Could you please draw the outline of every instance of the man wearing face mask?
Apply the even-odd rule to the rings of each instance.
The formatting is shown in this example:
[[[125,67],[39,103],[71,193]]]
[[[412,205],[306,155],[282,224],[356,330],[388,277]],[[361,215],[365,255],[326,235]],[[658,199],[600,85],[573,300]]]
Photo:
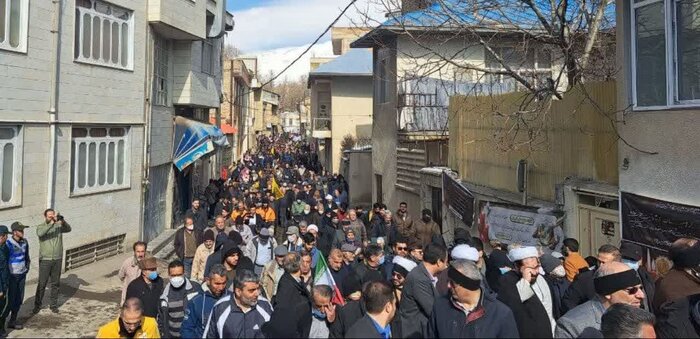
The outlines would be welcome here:
[[[436,241],[441,243],[440,229],[438,225],[432,219],[432,212],[428,209],[424,209],[421,215],[421,219],[414,222],[414,225],[416,236],[421,246],[424,247],[432,242]]]
[[[185,217],[185,225],[176,232],[174,240],[174,246],[176,255],[182,260],[185,268],[185,276],[191,276],[192,265],[197,248],[201,243],[202,231],[196,228],[192,217]]]
[[[129,298],[123,304],[121,308],[120,316],[116,319],[99,328],[96,338],[161,338],[160,334],[158,330],[158,326],[156,320],[152,317],[145,316],[141,301],[137,298]]]
[[[315,285],[312,289],[311,325],[308,332],[308,338],[329,338],[330,332],[329,326],[335,321],[336,313],[336,306],[331,303],[331,300],[333,296],[333,291],[328,285]]]
[[[620,248],[621,261],[637,273],[642,283],[643,291],[645,295],[645,298],[642,304],[642,308],[650,312],[653,312],[652,303],[655,293],[655,284],[654,280],[642,264],[643,250],[641,246],[630,242],[622,241]]]
[[[277,244],[276,240],[270,236],[269,229],[267,228],[262,228],[259,234],[253,238],[246,248],[245,254],[254,264],[254,272],[259,275],[262,273],[266,264],[273,260],[273,252]]]
[[[127,288],[126,299],[134,297],[140,299],[143,306],[143,314],[148,317],[156,318],[158,314],[160,297],[164,287],[163,279],[159,275],[157,270],[158,266],[156,258],[148,255],[138,263],[141,270],[141,277],[131,282]]]
[[[563,315],[561,299],[569,286],[569,282],[566,278],[566,271],[560,259],[556,258],[549,254],[545,254],[540,257],[541,265],[545,273],[544,278],[548,285],[552,293],[553,299],[553,314],[555,320]]]
[[[160,332],[164,337],[181,338],[181,327],[184,317],[184,313],[187,308],[188,303],[201,291],[200,285],[186,278],[182,261],[176,259],[168,265],[169,283],[164,288],[163,292],[160,297],[160,304],[159,313],[157,318]]]
[[[424,248],[423,255],[423,261],[407,275],[404,285],[402,298],[400,303],[401,329],[401,333],[404,338],[411,338],[422,337],[427,329],[428,320],[433,309],[433,304],[438,295],[438,291],[436,290],[437,278],[440,272],[447,268],[447,262],[448,258],[446,248],[438,244],[431,243]]]
[[[299,236],[299,228],[295,226],[291,226],[287,228],[287,238],[282,245],[286,247],[289,252],[295,252],[299,253],[303,248],[303,242]]]
[[[204,333],[205,326],[215,304],[223,297],[228,295],[226,270],[222,265],[216,264],[211,270],[202,287],[202,291],[188,302],[181,329],[181,334],[182,338],[202,338]]]
[[[357,263],[352,266],[352,270],[362,285],[370,281],[376,281],[385,280],[386,273],[384,271],[385,256],[382,248],[376,244],[370,244],[363,250],[363,261]]]
[[[547,282],[539,273],[540,268],[539,253],[535,247],[514,247],[509,250],[509,259],[515,263],[515,269],[508,272],[501,276],[498,298],[512,310],[518,327],[518,332],[522,338],[552,338],[555,324],[553,316],[553,298]]]

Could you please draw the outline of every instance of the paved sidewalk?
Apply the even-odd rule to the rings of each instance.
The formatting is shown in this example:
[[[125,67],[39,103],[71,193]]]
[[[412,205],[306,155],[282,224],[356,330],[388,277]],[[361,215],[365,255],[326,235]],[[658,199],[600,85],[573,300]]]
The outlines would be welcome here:
[[[36,315],[31,314],[35,298],[36,284],[27,285],[25,291],[25,300],[20,312],[19,321],[26,327],[21,330],[8,330],[10,338],[67,337],[94,337],[97,333],[98,328],[118,316],[118,305],[121,295],[121,283],[117,277],[118,271],[123,261],[133,254],[124,254],[66,272],[62,274],[59,299],[60,313],[54,314],[48,309],[49,291],[47,287],[44,299],[44,308]],[[159,261],[159,270],[162,276],[167,276],[167,264]]]

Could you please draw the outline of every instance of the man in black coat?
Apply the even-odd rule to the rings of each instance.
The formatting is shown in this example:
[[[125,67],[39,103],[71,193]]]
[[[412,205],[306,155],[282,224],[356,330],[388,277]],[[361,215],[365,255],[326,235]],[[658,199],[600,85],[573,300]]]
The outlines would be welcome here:
[[[515,268],[500,277],[500,289],[497,298],[512,310],[518,329],[521,338],[552,338],[554,329],[553,308],[553,297],[546,281],[538,272],[540,267],[537,248],[532,247],[520,247],[509,250],[509,257],[515,264]]]
[[[700,294],[696,294],[687,297],[664,303],[656,313],[657,319],[655,327],[658,337],[663,338],[696,338],[700,337]]]
[[[481,286],[482,276],[474,263],[468,260],[454,260],[448,270],[448,278],[450,289],[449,295],[440,297],[435,301],[429,323],[426,337],[433,338],[518,338],[519,334],[512,311],[504,304],[496,299],[495,293],[485,290]],[[467,314],[464,310],[471,310]]]
[[[195,228],[198,232],[203,232],[208,225],[208,218],[207,211],[201,207],[201,203],[200,199],[194,199],[192,203],[191,208],[186,211],[185,216],[190,216],[194,220],[194,224]]]
[[[273,299],[273,305],[275,309],[270,320],[272,324],[268,331],[273,336],[283,336],[299,338],[307,338],[311,327],[311,311],[312,307],[311,302],[311,297],[308,290],[304,286],[301,274],[301,256],[295,252],[291,252],[286,255],[283,265],[285,272],[280,279],[276,294]],[[281,328],[274,325],[287,323],[279,317],[284,318],[297,317],[293,327]]]
[[[139,267],[141,270],[141,277],[135,279],[128,285],[125,300],[134,297],[140,299],[143,307],[143,315],[150,317],[157,318],[160,306],[160,299],[164,286],[164,281],[158,274],[157,270],[158,266],[156,257],[149,256],[139,261]]]
[[[504,268],[513,269],[513,263],[507,258],[507,252],[504,247],[506,245],[502,245],[499,243],[491,243],[493,249],[486,261],[486,279],[491,290],[497,293],[499,290],[499,280],[502,274],[501,269]]]
[[[387,339],[391,337],[391,329],[390,324],[396,313],[395,299],[392,288],[386,281],[372,281],[365,285],[363,292],[363,301],[365,306],[366,314],[351,327],[346,334],[345,338],[374,338]]]

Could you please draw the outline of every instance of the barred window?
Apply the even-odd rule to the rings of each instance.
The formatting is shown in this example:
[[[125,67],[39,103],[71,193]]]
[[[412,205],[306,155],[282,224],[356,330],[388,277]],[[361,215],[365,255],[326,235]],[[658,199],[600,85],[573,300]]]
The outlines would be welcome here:
[[[154,100],[153,105],[168,106],[168,69],[169,57],[168,40],[161,38],[155,38],[154,51],[155,54],[154,59]]]
[[[129,187],[130,182],[128,134],[130,129],[123,127],[82,127],[72,129],[72,172],[71,183],[72,193],[78,194],[99,192]]]
[[[98,0],[76,0],[75,43],[75,49],[74,53],[76,61],[122,69],[133,69],[133,12],[129,10]]]
[[[26,52],[27,44],[28,11],[29,5],[29,0],[0,0],[0,49],[22,52]]]
[[[20,190],[22,181],[21,176],[22,166],[21,162],[22,152],[22,145],[21,128],[18,126],[0,126],[0,208],[16,206],[21,203]]]

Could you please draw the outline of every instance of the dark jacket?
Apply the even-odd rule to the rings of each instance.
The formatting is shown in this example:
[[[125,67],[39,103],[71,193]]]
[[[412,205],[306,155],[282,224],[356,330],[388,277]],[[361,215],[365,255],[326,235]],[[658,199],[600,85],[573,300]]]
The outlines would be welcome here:
[[[332,227],[327,225],[321,224],[322,225],[317,225],[319,229],[317,240],[317,247],[326,258],[327,258],[329,254],[331,249],[333,248],[333,244],[335,239],[336,229]]]
[[[272,308],[268,301],[262,298],[259,298],[255,307],[245,313],[236,305],[233,295],[228,295],[220,299],[214,306],[212,310],[204,332],[204,338],[265,338],[262,331],[262,326],[269,321],[272,313]]]
[[[553,297],[553,316],[555,320],[564,315],[564,312],[562,312],[562,300],[563,296],[570,285],[565,276],[560,278],[549,275],[544,276],[544,277],[549,287]]]
[[[366,314],[353,325],[349,329],[345,337],[346,338],[382,338],[378,331],[377,331],[372,319]]]
[[[429,323],[427,337],[432,338],[518,338],[519,336],[513,313],[506,305],[496,299],[495,293],[483,292],[478,306],[466,316],[464,311],[456,306],[450,296],[440,297],[435,301]]]
[[[143,308],[143,315],[148,317],[157,318],[159,312],[160,302],[160,297],[164,287],[164,282],[160,276],[149,284],[144,281],[143,277],[139,277],[135,279],[127,286],[126,299],[133,297],[139,298],[141,300]]]
[[[188,304],[198,293],[201,293],[201,286],[197,283],[186,279],[184,285],[179,289],[174,289],[170,283],[166,284],[161,295],[159,312],[157,320],[161,335],[165,337],[182,337],[181,332],[181,326],[184,319],[184,314]]]
[[[311,297],[307,289],[290,274],[285,272],[280,279],[277,292],[273,299],[273,306],[289,307],[294,313],[299,315],[299,319],[295,324],[297,328],[289,330],[290,335],[304,338],[308,337],[311,326]],[[289,312],[285,315],[278,312],[279,316],[289,316]]]
[[[500,287],[499,282],[501,276],[500,267],[512,267],[513,263],[508,259],[506,251],[497,249],[494,249],[491,253],[486,261],[486,278],[489,286],[494,292],[498,293]]]
[[[700,338],[700,294],[697,294],[665,303],[659,309],[656,314],[656,322],[655,327],[656,333],[659,338]]]
[[[331,324],[329,338],[345,338],[350,328],[366,314],[363,301],[349,301],[344,305],[337,308],[335,321]],[[398,315],[394,316],[398,318]]]
[[[370,235],[370,240],[375,240],[380,237],[384,238],[386,246],[390,246],[394,244],[396,240],[398,232],[396,225],[392,221],[388,227],[384,221],[372,228],[372,231]]]
[[[177,256],[181,259],[185,259],[185,229],[186,228],[182,227],[177,230],[175,235],[174,242],[175,252]],[[200,245],[202,241],[201,242],[203,232],[199,231],[195,226],[193,233],[195,240],[196,244],[195,249],[193,253],[196,252],[196,247]]]
[[[655,295],[655,281],[645,268],[641,265],[637,270],[638,275],[642,283],[643,289],[645,294],[645,298],[642,303],[642,307],[646,310],[653,313],[654,311],[653,306],[653,302]]]
[[[208,225],[208,218],[206,209],[203,205],[196,211],[190,208],[186,211],[185,216],[188,217],[192,217],[194,222],[194,226],[196,230],[203,232]]]
[[[351,268],[352,271],[356,276],[359,280],[361,285],[363,285],[367,282],[372,281],[381,281],[385,280],[386,273],[383,265],[377,269],[373,269],[368,266],[365,262],[359,262],[352,265]]]
[[[595,270],[591,270],[582,272],[577,275],[564,294],[561,304],[561,312],[564,314],[579,305],[593,299],[596,295],[593,281]]]
[[[421,263],[407,275],[404,285],[402,297],[400,304],[400,312],[402,328],[401,331],[404,338],[416,338],[423,337],[427,328],[428,322],[433,310],[433,305],[438,293],[432,282],[431,276],[424,265]]]
[[[225,291],[224,295],[218,298],[213,295],[208,288],[204,285],[201,292],[188,302],[181,328],[181,334],[182,338],[202,338],[203,336],[205,327],[214,306],[220,299],[228,294],[228,291]]]
[[[10,257],[8,244],[4,243],[0,245],[0,292],[4,293],[6,298],[9,287],[9,276],[10,278],[9,261]]]
[[[692,295],[700,293],[700,282],[682,269],[671,269],[665,276],[657,281],[654,299],[653,299],[653,306],[655,310],[659,310],[661,306],[667,302],[677,300]]]
[[[547,313],[545,308],[539,299],[535,296],[530,298],[522,303],[516,284],[522,277],[513,270],[501,276],[500,283],[500,290],[497,298],[512,310],[518,327],[518,331],[521,338],[552,338],[552,327]]]

